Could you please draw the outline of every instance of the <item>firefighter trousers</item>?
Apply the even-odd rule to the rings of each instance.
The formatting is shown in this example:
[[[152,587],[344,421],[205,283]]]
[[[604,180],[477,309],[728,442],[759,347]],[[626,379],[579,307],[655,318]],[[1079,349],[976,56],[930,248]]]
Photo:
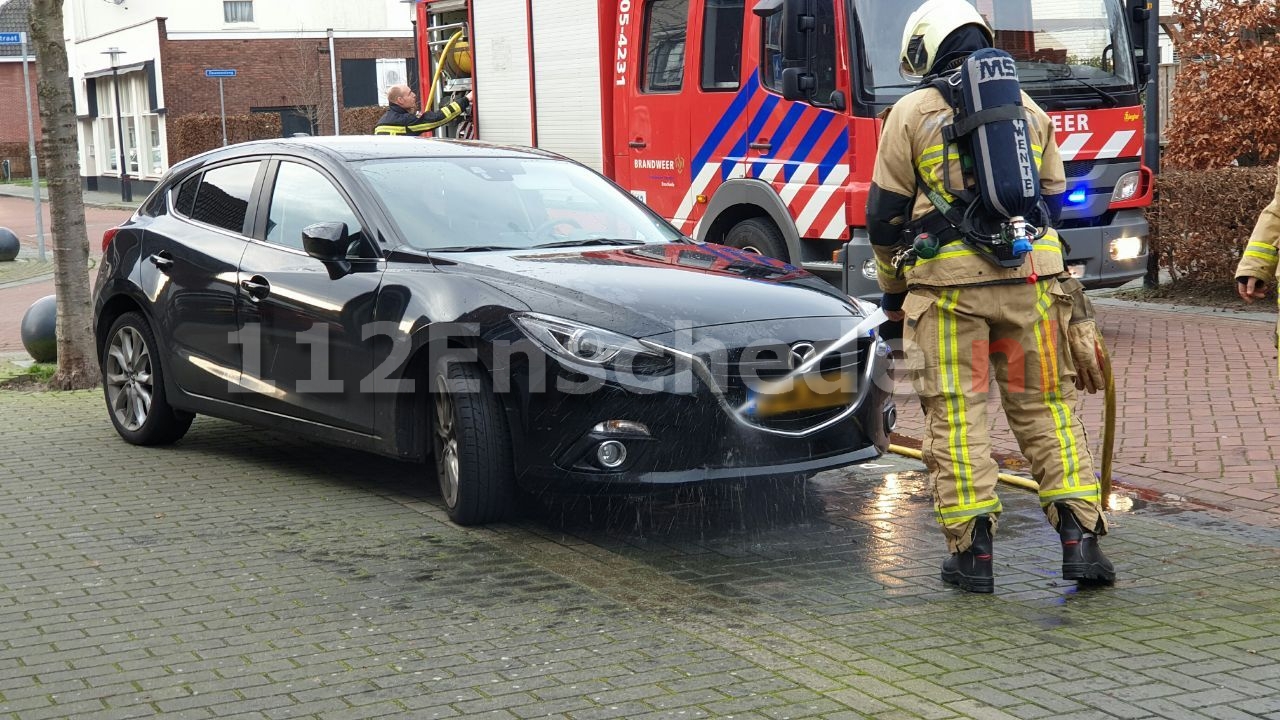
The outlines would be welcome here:
[[[970,546],[975,518],[985,515],[998,516],[1002,507],[996,492],[998,467],[992,457],[987,409],[991,375],[996,380],[1004,413],[1039,487],[1039,500],[1051,525],[1058,527],[1056,502],[1066,502],[1084,529],[1105,535],[1106,523],[1085,430],[1075,412],[1077,393],[1065,333],[1071,314],[1071,299],[1053,278],[1036,282],[1000,285],[912,288],[904,304],[904,339],[908,370],[924,410],[926,426],[922,452],[933,489],[937,517],[944,530],[950,552],[962,552]]]

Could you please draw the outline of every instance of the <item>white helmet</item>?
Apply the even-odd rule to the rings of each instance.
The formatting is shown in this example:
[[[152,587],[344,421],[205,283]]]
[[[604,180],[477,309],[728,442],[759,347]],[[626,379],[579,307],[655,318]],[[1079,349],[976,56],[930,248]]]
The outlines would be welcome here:
[[[909,16],[904,28],[900,56],[902,74],[912,77],[921,77],[925,75],[936,59],[937,52],[944,39],[954,31],[966,25],[976,25],[984,32],[989,42],[994,43],[992,31],[974,6],[965,0],[927,0]]]

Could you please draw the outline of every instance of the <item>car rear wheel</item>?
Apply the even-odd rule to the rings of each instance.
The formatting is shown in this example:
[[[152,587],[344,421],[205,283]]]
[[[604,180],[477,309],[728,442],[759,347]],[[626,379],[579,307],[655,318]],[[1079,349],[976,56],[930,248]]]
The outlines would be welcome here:
[[[435,372],[433,387],[434,427],[433,434],[435,463],[442,496],[450,519],[460,525],[476,525],[506,520],[514,513],[518,496],[514,478],[511,443],[504,412],[485,373],[475,365],[449,362]]]
[[[108,332],[101,367],[105,399],[112,422],[119,435],[129,443],[143,446],[170,444],[183,437],[194,419],[194,414],[172,408],[167,399],[157,343],[148,322],[140,313],[130,312],[119,317]]]
[[[750,252],[785,261],[789,261],[785,240],[780,230],[769,220],[758,218],[751,218],[735,224],[726,234],[724,244]]]

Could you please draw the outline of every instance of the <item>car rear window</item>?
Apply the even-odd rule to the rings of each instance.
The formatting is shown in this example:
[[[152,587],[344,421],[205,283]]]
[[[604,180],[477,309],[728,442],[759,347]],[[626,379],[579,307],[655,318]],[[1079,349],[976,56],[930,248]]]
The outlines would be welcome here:
[[[190,217],[195,220],[238,233],[244,233],[248,205],[261,161],[253,161],[217,167],[204,172],[194,199]],[[181,197],[187,183],[178,191]],[[180,197],[179,206],[183,203]]]

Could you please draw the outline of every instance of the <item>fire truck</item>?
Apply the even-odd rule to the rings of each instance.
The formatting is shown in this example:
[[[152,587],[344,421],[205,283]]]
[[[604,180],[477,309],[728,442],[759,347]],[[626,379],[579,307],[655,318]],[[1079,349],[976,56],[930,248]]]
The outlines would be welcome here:
[[[865,227],[865,208],[883,112],[917,84],[900,73],[899,52],[904,24],[920,0],[417,0],[415,22],[421,96],[443,101],[453,94],[474,90],[473,116],[453,132],[484,141],[533,146],[566,155],[605,174],[691,237],[775,257],[826,278],[856,297],[877,298],[876,269]],[[997,45],[1015,57],[1023,89],[1052,116],[1069,183],[1059,232],[1069,246],[1068,269],[1089,287],[1116,287],[1146,271],[1148,228],[1143,209],[1151,203],[1153,176],[1142,159],[1145,133],[1141,94],[1151,70],[1145,25],[1155,21],[1144,0],[974,0],[994,32]]]

